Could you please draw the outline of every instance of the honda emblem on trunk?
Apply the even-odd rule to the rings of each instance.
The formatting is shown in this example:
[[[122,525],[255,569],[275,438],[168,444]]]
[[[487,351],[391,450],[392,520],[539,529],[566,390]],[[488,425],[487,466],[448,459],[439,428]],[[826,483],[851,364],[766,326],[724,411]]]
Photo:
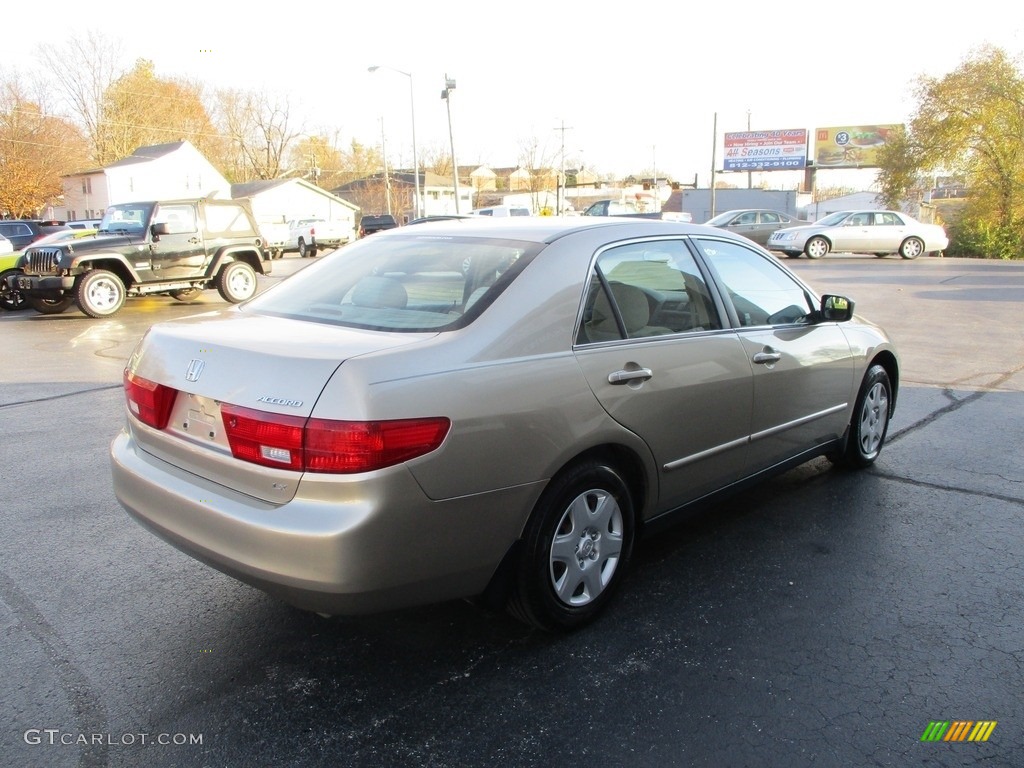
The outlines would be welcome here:
[[[198,359],[191,359],[186,372],[186,380],[190,382],[195,382],[199,380],[205,366],[205,361]]]

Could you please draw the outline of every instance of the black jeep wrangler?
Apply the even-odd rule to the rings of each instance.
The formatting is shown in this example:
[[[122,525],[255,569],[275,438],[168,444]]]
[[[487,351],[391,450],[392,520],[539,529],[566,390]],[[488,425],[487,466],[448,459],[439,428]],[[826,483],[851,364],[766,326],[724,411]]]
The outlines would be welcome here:
[[[8,278],[8,288],[19,291],[33,308],[48,315],[63,312],[74,302],[90,317],[107,317],[117,313],[128,295],[167,294],[185,303],[197,299],[203,289],[215,287],[225,300],[236,304],[256,294],[257,274],[270,274],[272,265],[247,200],[196,199],[115,204],[107,208],[96,235],[51,245],[29,246],[16,265],[20,272]]]

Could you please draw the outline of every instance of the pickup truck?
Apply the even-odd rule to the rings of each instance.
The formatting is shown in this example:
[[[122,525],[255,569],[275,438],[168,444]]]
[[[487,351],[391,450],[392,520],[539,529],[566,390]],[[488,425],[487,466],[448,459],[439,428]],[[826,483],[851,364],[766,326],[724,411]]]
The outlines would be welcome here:
[[[290,230],[288,224],[283,222],[268,222],[264,221],[259,223],[259,230],[264,240],[264,250],[270,254],[270,258],[274,259],[278,259],[282,257],[289,238]]]
[[[287,241],[282,252],[298,252],[301,257],[315,257],[319,249],[334,249],[346,244],[355,239],[352,225],[348,222],[326,220],[321,218],[306,218],[293,220],[288,223],[289,232]]]
[[[626,217],[667,220],[682,222],[692,222],[692,215],[687,212],[671,212],[667,211],[644,213],[639,212],[631,203],[608,199],[598,201],[589,206],[581,215],[590,216],[603,216]]]

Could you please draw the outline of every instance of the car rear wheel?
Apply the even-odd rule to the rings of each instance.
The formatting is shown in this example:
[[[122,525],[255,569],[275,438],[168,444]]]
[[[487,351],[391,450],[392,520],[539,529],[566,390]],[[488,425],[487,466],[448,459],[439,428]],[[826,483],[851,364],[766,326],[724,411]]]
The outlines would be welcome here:
[[[28,301],[29,305],[36,311],[42,314],[52,315],[64,313],[75,301],[74,297],[70,296],[65,296],[59,299],[31,298]]]
[[[230,303],[239,303],[255,295],[257,284],[256,273],[248,263],[240,261],[235,261],[229,263],[222,268],[215,283],[222,298]]]
[[[0,273],[0,309],[7,311],[15,311],[27,308],[27,303],[22,293],[16,289],[10,289],[6,287],[6,281],[8,277],[21,273],[18,269],[11,269]]]
[[[201,288],[192,287],[173,291],[169,294],[176,300],[185,303],[190,303],[195,301],[201,296],[202,292]]]
[[[819,237],[812,237],[805,245],[804,251],[808,258],[815,259],[819,259],[827,255],[830,250],[830,244],[825,238]]]
[[[854,468],[862,468],[873,464],[879,455],[886,437],[890,419],[892,396],[891,382],[885,368],[877,364],[870,367],[863,381],[853,414],[846,448],[840,462]]]
[[[97,269],[88,272],[78,279],[75,289],[75,298],[80,309],[86,315],[94,318],[107,317],[112,315],[119,311],[123,305],[126,297],[126,292],[124,284],[116,274],[107,270]]]
[[[924,252],[924,244],[919,238],[911,237],[905,240],[901,245],[899,251],[900,256],[905,259],[911,260],[916,258]]]
[[[306,258],[309,254],[309,249],[307,245],[303,239],[299,237],[298,244],[298,251],[301,258]]]
[[[542,629],[553,630],[573,629],[591,621],[605,608],[623,578],[633,548],[635,520],[631,496],[626,485],[614,469],[602,462],[588,461],[577,465],[555,478],[540,498],[527,525],[513,592],[508,603],[509,612],[518,619]]]

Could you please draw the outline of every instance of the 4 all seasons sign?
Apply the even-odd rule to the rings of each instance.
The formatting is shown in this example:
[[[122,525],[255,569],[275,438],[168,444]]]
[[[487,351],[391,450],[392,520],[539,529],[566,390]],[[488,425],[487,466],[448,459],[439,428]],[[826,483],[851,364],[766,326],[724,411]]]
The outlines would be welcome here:
[[[969,741],[978,742],[987,741],[997,725],[997,721],[931,721],[920,738],[921,742],[958,742]]]

